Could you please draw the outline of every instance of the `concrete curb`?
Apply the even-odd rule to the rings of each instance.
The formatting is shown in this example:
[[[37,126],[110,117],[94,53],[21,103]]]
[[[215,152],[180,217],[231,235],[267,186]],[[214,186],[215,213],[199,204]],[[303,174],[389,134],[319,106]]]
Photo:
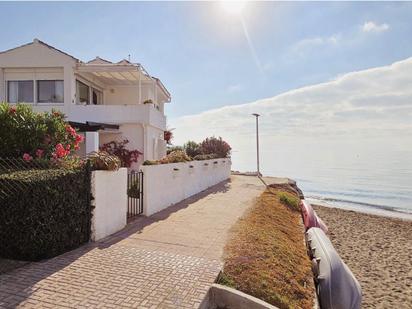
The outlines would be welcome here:
[[[215,309],[219,308],[236,309],[279,309],[272,305],[254,297],[237,290],[221,285],[217,284],[213,284],[210,288],[205,298],[201,304],[199,308],[202,309]]]

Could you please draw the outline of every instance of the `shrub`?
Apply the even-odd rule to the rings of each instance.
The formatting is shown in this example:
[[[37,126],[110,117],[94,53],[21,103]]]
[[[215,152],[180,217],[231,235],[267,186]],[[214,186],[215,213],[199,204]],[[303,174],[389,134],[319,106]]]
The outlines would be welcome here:
[[[175,163],[191,161],[191,159],[184,151],[180,150],[175,150],[167,155],[166,157],[160,160],[160,164]]]
[[[220,158],[225,158],[230,156],[231,149],[230,145],[226,142],[220,137],[219,138],[213,137],[209,137],[211,138],[207,138],[202,142],[200,144],[201,153],[204,154],[215,154]]]
[[[199,144],[193,141],[189,141],[183,145],[183,149],[186,153],[189,156],[193,158],[196,156],[201,154],[201,150]]]
[[[104,151],[101,151],[97,152],[91,152],[88,156],[89,159],[91,163],[92,168],[96,170],[106,170],[115,171],[119,169],[121,165],[121,161],[120,160],[117,156],[111,155]]]
[[[145,160],[143,163],[143,165],[156,165],[160,164],[159,161],[153,160]]]
[[[70,125],[65,122],[65,116],[61,112],[54,110],[50,113],[46,112],[42,113],[35,113],[30,105],[19,104],[12,106],[4,102],[0,106],[0,157],[5,157],[22,158],[28,162],[36,158],[41,159],[52,159],[61,161],[78,149],[80,144],[83,140],[83,136],[79,135]]]
[[[4,258],[23,260],[38,260],[52,257],[73,249],[89,241],[90,233],[91,208],[90,203],[90,171],[87,167],[75,170],[67,170],[54,168],[18,170],[0,174],[0,255]],[[12,188],[12,191],[6,192],[6,188]]]
[[[174,151],[169,153],[168,155],[161,159],[152,161],[153,160],[147,160],[143,162],[143,165],[153,165],[164,164],[175,163],[192,161],[192,160],[184,151],[180,150],[176,150]]]
[[[143,153],[135,149],[136,150],[130,150],[125,147],[129,142],[127,139],[123,139],[125,140],[119,142],[117,141],[112,141],[108,143],[103,144],[100,148],[100,150],[105,152],[111,155],[117,156],[120,159],[122,168],[123,167],[131,167],[131,164],[137,162],[139,158],[139,156],[143,154]]]
[[[296,197],[288,193],[284,192],[280,192],[279,194],[279,198],[280,202],[288,207],[292,210],[296,211],[300,211],[299,203],[299,199]]]
[[[207,160],[214,159],[218,157],[216,154],[200,154],[196,156],[192,159],[197,160]]]
[[[183,147],[181,146],[171,146],[173,147],[168,147],[167,150],[167,155],[171,153],[171,152],[178,151],[184,151]]]

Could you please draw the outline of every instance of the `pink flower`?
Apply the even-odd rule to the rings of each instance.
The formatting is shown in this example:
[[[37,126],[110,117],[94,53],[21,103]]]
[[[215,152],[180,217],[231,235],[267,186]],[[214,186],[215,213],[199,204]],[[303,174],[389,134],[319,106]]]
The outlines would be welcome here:
[[[70,151],[71,146],[69,145],[71,144],[67,144],[66,147],[66,151]]]
[[[76,143],[80,143],[83,142],[84,138],[82,135],[78,134],[76,134],[75,139]]]
[[[61,158],[67,156],[69,153],[69,151],[66,151],[64,147],[61,143],[60,143],[56,145],[56,148],[55,153],[58,158]]]
[[[26,153],[24,153],[23,156],[23,160],[27,162],[29,162],[33,160],[33,158],[30,154]]]
[[[74,138],[76,135],[77,134],[75,129],[69,125],[66,125],[66,132],[70,133]]]
[[[16,112],[16,108],[17,107],[14,106],[10,107],[9,112],[11,114],[15,114]]]
[[[37,149],[36,152],[36,157],[40,158],[43,157],[44,152],[45,151],[41,149]]]

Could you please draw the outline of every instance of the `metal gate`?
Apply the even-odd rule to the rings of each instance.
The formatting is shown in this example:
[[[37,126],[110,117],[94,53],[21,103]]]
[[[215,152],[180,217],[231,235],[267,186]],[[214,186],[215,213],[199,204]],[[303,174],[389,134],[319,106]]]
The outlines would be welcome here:
[[[127,219],[132,218],[143,213],[143,171],[135,172],[137,171],[133,171],[128,174],[128,188],[127,192],[128,198],[128,206]]]

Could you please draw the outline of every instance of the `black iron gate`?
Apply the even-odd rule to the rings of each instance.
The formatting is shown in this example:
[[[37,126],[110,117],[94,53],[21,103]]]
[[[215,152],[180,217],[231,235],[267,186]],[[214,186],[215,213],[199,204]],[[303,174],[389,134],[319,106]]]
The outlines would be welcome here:
[[[127,192],[128,198],[128,208],[127,217],[128,219],[134,217],[143,213],[143,172],[141,171],[139,172],[133,171],[128,174],[128,188]]]

